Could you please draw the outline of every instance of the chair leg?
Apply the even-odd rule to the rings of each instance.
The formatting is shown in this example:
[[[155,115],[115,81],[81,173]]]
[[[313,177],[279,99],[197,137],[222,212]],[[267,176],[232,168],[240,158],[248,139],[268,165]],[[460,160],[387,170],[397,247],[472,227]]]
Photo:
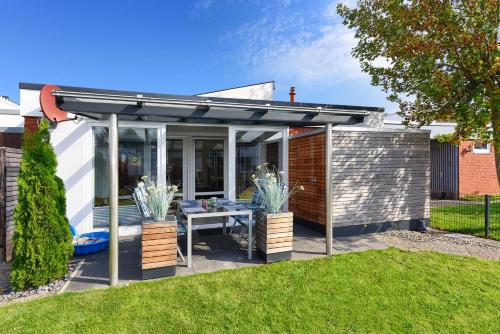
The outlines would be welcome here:
[[[237,224],[237,220],[235,219],[233,223],[233,224],[230,229],[229,234],[232,234],[236,224]]]
[[[247,229],[246,225],[243,225],[242,223],[239,235],[239,242],[241,242],[245,233],[245,232]]]
[[[178,244],[177,245],[177,252],[178,254],[181,258],[182,262],[185,262],[185,259],[182,253]]]

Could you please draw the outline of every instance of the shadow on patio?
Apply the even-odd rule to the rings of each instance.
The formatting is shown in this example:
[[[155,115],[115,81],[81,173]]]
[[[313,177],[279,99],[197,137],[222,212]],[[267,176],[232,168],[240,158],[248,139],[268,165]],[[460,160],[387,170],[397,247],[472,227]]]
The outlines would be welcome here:
[[[240,245],[237,239],[237,234],[224,236],[220,233],[214,233],[210,234],[206,231],[193,231],[193,266],[189,269],[180,259],[176,269],[177,276],[228,269],[235,269],[251,265],[255,265],[264,263],[254,253],[253,260],[247,258],[245,239]],[[88,289],[108,287],[108,251],[79,257],[85,261],[67,287],[66,291],[80,291]],[[119,275],[120,285],[141,280],[140,255],[140,240],[138,235],[131,237],[121,237],[119,245]],[[325,236],[295,223],[294,228],[294,239],[292,260],[306,260],[325,256]],[[385,248],[386,246],[370,235],[334,238],[333,248],[335,253]]]

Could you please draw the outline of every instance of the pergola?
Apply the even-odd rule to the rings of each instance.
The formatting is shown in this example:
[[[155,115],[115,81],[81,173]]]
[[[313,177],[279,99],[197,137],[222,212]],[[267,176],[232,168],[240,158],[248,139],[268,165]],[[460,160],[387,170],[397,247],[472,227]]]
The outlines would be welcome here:
[[[326,190],[325,195],[327,199],[332,197],[331,171],[332,165],[332,125],[353,125],[361,123],[370,112],[381,111],[377,108],[304,103],[293,103],[273,101],[186,96],[70,87],[46,85],[40,88],[40,104],[45,116],[52,122],[60,122],[80,116],[92,119],[105,120],[109,121],[109,150],[110,200],[109,231],[110,235],[109,258],[109,282],[112,287],[118,283],[118,121],[144,121],[178,123],[188,123],[283,126],[299,127],[316,126],[326,126],[325,177]],[[326,254],[332,254],[332,200],[326,200]]]

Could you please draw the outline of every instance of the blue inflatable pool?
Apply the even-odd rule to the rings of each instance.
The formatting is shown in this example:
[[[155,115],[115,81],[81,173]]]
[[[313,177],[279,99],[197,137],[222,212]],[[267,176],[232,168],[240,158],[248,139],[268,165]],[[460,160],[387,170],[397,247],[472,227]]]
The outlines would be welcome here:
[[[105,249],[109,247],[109,232],[101,231],[103,232],[97,232],[85,233],[78,236],[79,237],[84,237],[92,239],[97,239],[89,241],[85,244],[79,245],[74,245],[74,255],[82,255],[86,254],[95,253]],[[70,225],[71,233],[75,236],[76,234],[74,228]]]

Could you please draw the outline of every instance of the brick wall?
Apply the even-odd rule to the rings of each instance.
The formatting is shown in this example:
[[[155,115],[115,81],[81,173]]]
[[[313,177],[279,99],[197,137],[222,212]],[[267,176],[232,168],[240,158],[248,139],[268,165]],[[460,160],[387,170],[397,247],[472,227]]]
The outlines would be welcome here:
[[[24,127],[26,132],[35,132],[37,129],[38,131],[38,125],[41,118],[39,117],[28,116],[24,116]]]
[[[490,145],[490,154],[475,154],[473,151],[473,141],[464,141],[459,147],[459,193],[463,195],[467,195],[500,194],[500,189],[497,178],[495,166],[495,158],[493,145]]]

